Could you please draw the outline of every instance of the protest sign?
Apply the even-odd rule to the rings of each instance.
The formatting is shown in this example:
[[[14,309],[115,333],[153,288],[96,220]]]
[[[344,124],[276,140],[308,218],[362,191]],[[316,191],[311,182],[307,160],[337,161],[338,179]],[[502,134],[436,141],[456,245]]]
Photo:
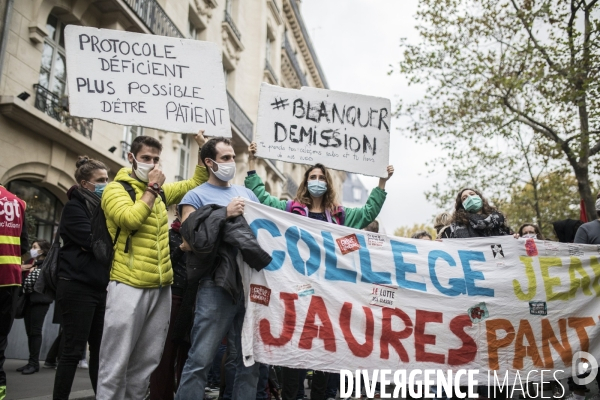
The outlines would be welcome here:
[[[508,372],[511,384],[518,371],[522,378],[539,379],[541,370],[551,370],[544,375],[546,380],[570,376],[573,357],[578,350],[600,355],[600,246],[579,245],[575,256],[567,244],[535,241],[536,255],[530,257],[532,242],[510,236],[458,240],[430,241],[401,238],[380,234],[372,241],[370,233],[306,218],[252,203],[246,203],[244,216],[257,236],[260,246],[274,258],[271,264],[259,272],[243,267],[247,307],[243,330],[242,351],[247,364],[255,362],[291,367],[330,371],[366,369],[479,370],[480,385],[487,383],[487,371],[496,371],[501,376]]]
[[[67,78],[69,93],[69,111],[72,116],[94,118],[125,125],[141,126],[179,133],[195,133],[204,128],[209,135],[231,137],[231,132],[221,53],[217,44],[209,42],[69,25],[65,29],[65,46],[67,58]]]
[[[330,168],[372,176],[387,177],[386,167],[389,163],[390,113],[390,101],[387,99],[306,87],[299,90],[284,88],[263,83],[260,92],[257,128],[255,139],[258,147],[257,156],[265,158],[309,165],[320,163]]]

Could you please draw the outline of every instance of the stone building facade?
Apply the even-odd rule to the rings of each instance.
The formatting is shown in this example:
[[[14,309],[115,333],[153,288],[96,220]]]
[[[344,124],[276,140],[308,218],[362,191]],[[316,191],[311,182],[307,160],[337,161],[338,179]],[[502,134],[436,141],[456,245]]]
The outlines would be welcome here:
[[[27,201],[29,228],[32,236],[50,240],[59,220],[68,188],[75,184],[73,174],[77,157],[84,154],[105,162],[111,171],[111,179],[120,168],[127,166],[126,155],[132,140],[143,133],[160,139],[164,147],[161,164],[169,182],[190,177],[197,160],[197,146],[191,136],[132,126],[122,126],[103,121],[71,117],[68,112],[68,95],[64,41],[64,26],[71,24],[217,42],[221,46],[238,171],[235,182],[242,185],[247,169],[247,147],[253,136],[256,123],[260,82],[296,88],[303,86],[327,88],[327,83],[302,19],[299,0],[0,0],[0,182]],[[304,166],[262,160],[257,170],[271,193],[282,198],[293,197],[305,170]],[[334,172],[336,184],[340,188],[346,174]],[[15,346],[22,346],[13,341],[8,351],[15,357]],[[44,341],[43,356],[49,344]]]

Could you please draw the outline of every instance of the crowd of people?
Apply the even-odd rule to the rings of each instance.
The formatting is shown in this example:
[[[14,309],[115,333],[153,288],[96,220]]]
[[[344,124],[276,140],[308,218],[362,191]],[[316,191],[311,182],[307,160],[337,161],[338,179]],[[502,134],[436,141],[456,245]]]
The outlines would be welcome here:
[[[248,267],[259,271],[272,261],[260,247],[243,215],[246,202],[255,202],[318,221],[378,232],[377,218],[386,200],[386,184],[395,172],[391,165],[362,207],[348,208],[340,205],[331,174],[324,164],[307,167],[294,200],[282,200],[268,193],[256,169],[256,143],[250,145],[249,171],[242,186],[231,183],[236,174],[235,151],[229,139],[219,137],[206,140],[202,131],[194,137],[200,148],[193,178],[168,184],[160,167],[162,144],[151,136],[136,137],[127,156],[132,167],[120,169],[111,183],[106,165],[82,155],[77,162],[74,176],[77,184],[69,190],[57,233],[63,243],[58,253],[55,314],[61,325],[60,334],[45,364],[56,369],[52,399],[68,399],[78,365],[89,349],[89,376],[97,399],[170,399],[185,400],[202,398],[206,390],[219,390],[222,399],[303,399],[306,376],[311,380],[311,399],[334,399],[337,395],[340,379],[338,374],[269,366],[258,363],[245,367],[240,346],[245,304],[240,268]],[[0,185],[0,222],[11,222],[0,224],[0,400],[6,395],[6,377],[3,368],[7,338],[15,316],[24,318],[29,346],[29,361],[19,371],[27,376],[39,372],[42,325],[52,299],[34,290],[52,243],[38,239],[29,247],[25,215],[26,203]],[[435,220],[436,236],[424,230],[411,236],[416,239],[438,240],[507,235],[545,239],[536,224],[525,223],[514,233],[503,214],[491,205],[479,191],[467,187],[458,191],[453,212],[440,213]],[[583,223],[569,220],[553,224],[560,241],[600,245],[600,222]],[[113,250],[108,261],[97,251],[99,229],[106,229]],[[571,389],[575,400],[583,400],[586,388],[572,384]],[[169,226],[168,207],[172,207],[176,218]],[[29,262],[20,262],[28,253]],[[600,199],[596,204],[600,219]]]

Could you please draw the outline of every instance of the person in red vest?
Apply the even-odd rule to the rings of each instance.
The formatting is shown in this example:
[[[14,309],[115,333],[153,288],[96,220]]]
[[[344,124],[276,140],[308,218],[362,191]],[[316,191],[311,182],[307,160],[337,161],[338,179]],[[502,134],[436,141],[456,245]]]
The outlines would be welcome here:
[[[20,199],[0,184],[0,400],[4,399],[6,395],[6,375],[3,368],[5,358],[4,353],[7,346],[7,338],[12,326],[14,318],[13,305],[13,300],[16,290],[21,284],[21,256],[27,252],[29,247],[25,215],[26,203]]]

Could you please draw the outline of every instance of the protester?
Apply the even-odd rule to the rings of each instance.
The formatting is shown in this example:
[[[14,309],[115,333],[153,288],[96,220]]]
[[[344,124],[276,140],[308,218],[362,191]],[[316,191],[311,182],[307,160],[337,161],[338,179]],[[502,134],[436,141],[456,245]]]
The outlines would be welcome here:
[[[522,224],[518,231],[518,236],[524,238],[529,238],[541,240],[545,240],[545,239],[542,233],[537,225],[529,223]]]
[[[573,243],[575,239],[576,234],[580,226],[584,224],[581,220],[568,219],[557,221],[552,223],[554,230],[559,242],[564,243]]]
[[[480,192],[474,189],[464,188],[458,192],[455,202],[455,210],[452,216],[450,226],[442,231],[441,235],[450,238],[466,238],[511,235],[511,229],[507,226],[505,216],[495,208],[490,205]]]
[[[186,341],[173,341],[173,337],[175,324],[181,305],[183,299],[183,295],[187,282],[186,259],[186,254],[182,249],[183,242],[180,231],[181,223],[181,219],[175,206],[175,219],[169,231],[169,246],[171,263],[174,275],[171,287],[171,310],[169,326],[161,360],[158,366],[151,375],[150,382],[150,400],[165,400],[174,398],[174,394],[181,380],[181,376],[190,346]]]
[[[191,335],[192,346],[184,368],[176,399],[183,400],[198,398],[198,393],[204,393],[208,374],[218,347],[225,335],[230,332],[233,337],[237,351],[236,362],[236,374],[233,389],[233,400],[254,400],[256,396],[260,362],[246,368],[242,354],[241,335],[245,309],[245,301],[240,272],[241,267],[238,255],[252,268],[259,270],[270,264],[271,257],[260,248],[256,239],[242,215],[244,210],[245,200],[254,201],[258,200],[251,191],[242,186],[230,184],[236,173],[235,153],[229,139],[218,137],[208,141],[201,150],[201,159],[211,175],[207,182],[186,194],[180,205],[182,224],[181,233],[184,240],[184,250],[194,250],[188,254],[188,288],[184,297],[190,292],[196,296],[195,318]]]
[[[78,185],[71,187],[67,193],[69,200],[64,207],[59,228],[63,244],[59,252],[57,294],[57,303],[61,313],[63,344],[54,381],[53,398],[56,400],[69,398],[77,367],[86,351],[87,343],[90,349],[89,375],[94,393],[97,389],[99,362],[99,354],[103,330],[109,272],[96,258],[92,250],[92,226],[91,219],[94,212],[99,205],[108,180],[108,170],[104,163],[81,155],[76,163],[75,179]]]
[[[15,314],[14,301],[17,291],[22,281],[21,256],[27,253],[29,246],[28,234],[25,223],[25,217],[26,203],[20,199],[0,184],[0,205],[3,211],[0,215],[0,241],[5,244],[0,247],[0,400],[5,400],[7,384],[6,374],[3,368],[5,360],[5,351],[8,343],[7,339],[13,323]]]
[[[434,240],[433,239],[430,233],[424,230],[414,233],[411,237],[413,239],[430,240]]]
[[[436,231],[436,239],[444,239],[451,238],[445,233],[446,229],[450,226],[452,219],[451,213],[446,212],[442,212],[435,217],[434,224],[434,228]]]
[[[257,145],[253,141],[248,149],[250,154],[248,175],[245,180],[245,186],[252,190],[261,203],[275,208],[321,221],[333,223],[359,229],[363,229],[373,222],[378,215],[386,198],[385,185],[394,173],[394,169],[391,165],[387,167],[387,178],[380,178],[378,187],[373,189],[364,207],[360,208],[346,208],[337,204],[337,197],[332,178],[324,165],[317,164],[307,169],[293,201],[280,200],[266,192],[263,182],[255,170]],[[296,400],[300,370],[283,367],[283,383],[282,400]],[[312,386],[311,398],[320,399],[327,395],[331,398],[331,393],[326,393],[329,374],[315,370]]]
[[[39,358],[42,342],[42,330],[44,321],[52,299],[40,293],[35,292],[33,288],[40,272],[40,268],[51,246],[49,242],[45,240],[38,240],[33,243],[29,253],[31,257],[28,263],[22,265],[23,295],[25,297],[24,316],[24,320],[26,332],[28,339],[29,359],[26,365],[16,370],[24,375],[29,375],[39,372]]]
[[[100,364],[97,395],[98,400],[141,399],[145,396],[151,374],[160,362],[168,327],[171,307],[171,286],[173,279],[169,248],[167,206],[178,203],[188,191],[207,180],[206,169],[198,165],[192,179],[173,183],[165,184],[165,176],[159,167],[162,145],[157,139],[147,136],[139,136],[133,140],[127,157],[133,168],[122,168],[104,191],[101,204],[105,214],[107,227],[116,244],[108,288],[104,325],[100,350]],[[194,137],[200,146],[205,142],[202,131]],[[135,203],[123,183],[135,190]]]

